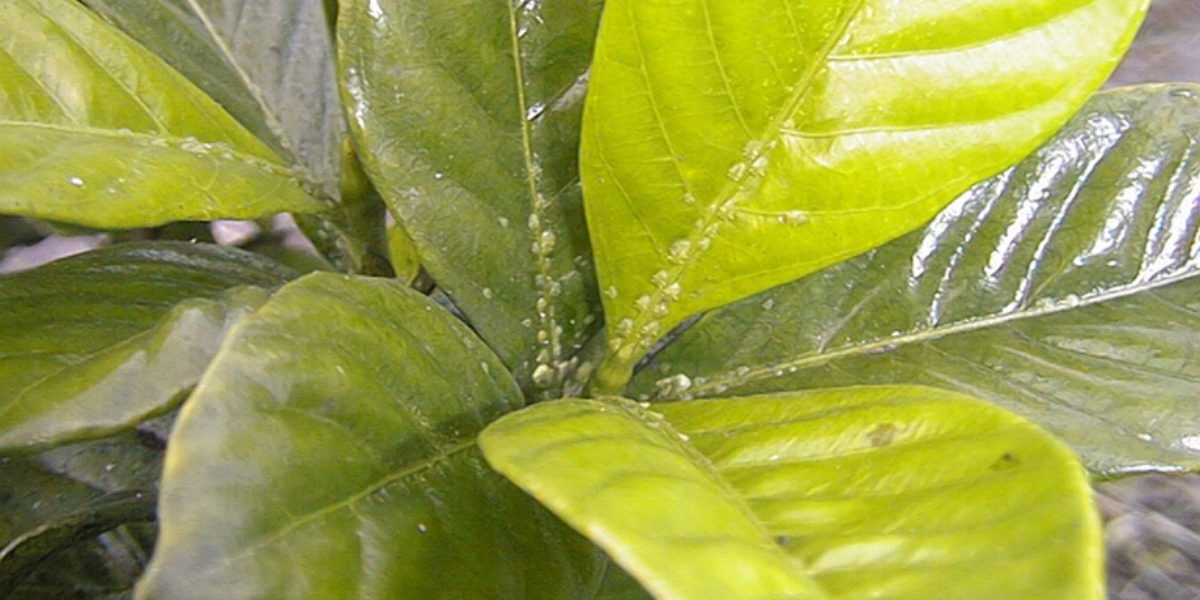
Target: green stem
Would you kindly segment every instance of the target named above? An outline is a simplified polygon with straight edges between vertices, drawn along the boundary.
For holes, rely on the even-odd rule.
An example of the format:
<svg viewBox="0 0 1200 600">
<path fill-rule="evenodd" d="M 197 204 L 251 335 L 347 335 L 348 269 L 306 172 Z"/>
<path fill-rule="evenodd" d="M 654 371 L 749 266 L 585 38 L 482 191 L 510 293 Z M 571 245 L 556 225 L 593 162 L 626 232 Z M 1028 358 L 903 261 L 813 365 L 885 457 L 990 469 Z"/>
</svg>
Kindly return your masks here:
<svg viewBox="0 0 1200 600">
<path fill-rule="evenodd" d="M 593 396 L 614 395 L 620 395 L 632 377 L 634 362 L 632 352 L 624 351 L 606 353 L 605 357 L 595 371 L 589 386 L 589 395 Z M 628 350 L 628 347 L 621 350 Z"/>
</svg>

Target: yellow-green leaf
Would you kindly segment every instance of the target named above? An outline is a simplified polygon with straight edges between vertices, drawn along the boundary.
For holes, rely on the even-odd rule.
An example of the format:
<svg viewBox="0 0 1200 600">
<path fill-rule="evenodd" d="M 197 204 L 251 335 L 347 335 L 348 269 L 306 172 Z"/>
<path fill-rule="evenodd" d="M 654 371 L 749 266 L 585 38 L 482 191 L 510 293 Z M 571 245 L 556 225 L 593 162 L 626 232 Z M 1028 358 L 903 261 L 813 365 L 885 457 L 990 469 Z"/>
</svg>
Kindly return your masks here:
<svg viewBox="0 0 1200 600">
<path fill-rule="evenodd" d="M 291 168 L 205 94 L 153 54 L 76 3 L 59 0 L 13 0 L 0 4 L 0 211 L 98 227 L 131 227 L 157 225 L 170 220 L 255 217 L 283 211 L 316 212 L 326 206 L 309 196 Z"/>
<path fill-rule="evenodd" d="M 709 313 L 680 335 L 634 379 L 627 393 L 667 399 L 751 394 L 867 384 L 925 384 L 957 390 L 995 403 L 1038 423 L 1073 447 L 1096 476 L 1113 476 L 1157 470 L 1174 471 L 1200 469 L 1200 363 L 1192 359 L 1200 342 L 1200 246 L 1194 243 L 1200 208 L 1200 187 L 1185 182 L 1200 181 L 1200 85 L 1166 84 L 1119 89 L 1098 94 L 1046 144 L 1009 170 L 969 189 L 924 228 L 854 259 Z"/>
<path fill-rule="evenodd" d="M 599 545 L 658 599 L 799 598 L 919 600 L 949 598 L 1098 600 L 1104 596 L 1102 539 L 1085 471 L 1072 454 L 1051 436 L 1012 414 L 960 394 L 929 388 L 894 386 L 849 388 L 798 393 L 651 405 L 610 398 L 543 403 L 503 418 L 484 431 L 479 442 L 491 464 Z"/>
<path fill-rule="evenodd" d="M 975 181 L 993 175 L 1028 153 L 1066 121 L 1105 77 L 1128 44 L 1148 4 L 1148 0 L 1058 0 L 963 2 L 901 2 L 877 0 L 774 0 L 770 2 L 613 0 L 606 5 L 593 66 L 583 125 L 581 166 L 589 228 L 603 293 L 610 353 L 599 373 L 598 390 L 617 391 L 627 380 L 631 368 L 657 339 L 690 315 L 740 299 L 875 247 L 920 225 Z"/>
</svg>

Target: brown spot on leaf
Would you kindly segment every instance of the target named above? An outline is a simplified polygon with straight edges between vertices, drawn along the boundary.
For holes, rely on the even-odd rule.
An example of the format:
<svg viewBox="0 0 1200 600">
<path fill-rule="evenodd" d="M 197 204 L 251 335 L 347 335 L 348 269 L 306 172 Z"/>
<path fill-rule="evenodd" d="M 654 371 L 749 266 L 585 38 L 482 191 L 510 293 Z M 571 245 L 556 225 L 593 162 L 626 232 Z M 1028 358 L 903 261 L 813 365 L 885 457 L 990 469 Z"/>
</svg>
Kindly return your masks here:
<svg viewBox="0 0 1200 600">
<path fill-rule="evenodd" d="M 1020 462 L 1019 458 L 1012 452 L 1005 452 L 992 464 L 991 469 L 996 471 L 1012 469 L 1017 467 Z"/>
<path fill-rule="evenodd" d="M 868 439 L 873 447 L 881 447 L 889 445 L 893 442 L 899 431 L 895 425 L 890 423 L 881 423 L 873 427 L 867 434 Z"/>
</svg>

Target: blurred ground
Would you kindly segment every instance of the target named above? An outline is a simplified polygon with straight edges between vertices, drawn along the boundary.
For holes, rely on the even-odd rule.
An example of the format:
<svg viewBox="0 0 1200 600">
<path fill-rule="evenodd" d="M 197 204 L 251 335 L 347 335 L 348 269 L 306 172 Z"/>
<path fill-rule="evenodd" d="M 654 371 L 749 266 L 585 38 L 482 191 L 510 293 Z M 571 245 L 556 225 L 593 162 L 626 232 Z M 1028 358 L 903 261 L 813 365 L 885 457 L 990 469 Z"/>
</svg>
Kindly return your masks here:
<svg viewBox="0 0 1200 600">
<path fill-rule="evenodd" d="M 1200 598 L 1200 475 L 1179 476 L 1147 475 L 1097 486 L 1097 500 L 1106 521 L 1106 536 L 1108 560 L 1109 600 L 1195 600 Z"/>
<path fill-rule="evenodd" d="M 1200 474 L 1177 476 L 1150 475 L 1097 485 L 1097 499 L 1105 519 L 1108 556 L 1109 600 L 1200 600 Z M 1150 13 L 1130 53 L 1108 82 L 1109 86 L 1172 81 L 1200 81 L 1200 0 L 1155 0 Z"/>
<path fill-rule="evenodd" d="M 1097 499 L 1105 519 L 1108 554 L 1109 600 L 1200 600 L 1200 475 L 1166 476 L 1150 475 L 1097 485 Z M 1200 0 L 1155 0 L 1150 14 L 1130 54 L 1106 84 L 1111 87 L 1149 82 L 1182 81 L 1200 81 Z M 32 247 L 15 249 L 0 255 L 0 273 L 30 268 L 68 254 L 84 251 L 105 241 L 101 235 L 78 238 L 50 238 Z"/>
<path fill-rule="evenodd" d="M 1188 81 L 1200 82 L 1200 0 L 1154 0 L 1149 14 L 1130 52 L 1111 78 L 1108 85 L 1117 86 L 1151 82 Z"/>
</svg>

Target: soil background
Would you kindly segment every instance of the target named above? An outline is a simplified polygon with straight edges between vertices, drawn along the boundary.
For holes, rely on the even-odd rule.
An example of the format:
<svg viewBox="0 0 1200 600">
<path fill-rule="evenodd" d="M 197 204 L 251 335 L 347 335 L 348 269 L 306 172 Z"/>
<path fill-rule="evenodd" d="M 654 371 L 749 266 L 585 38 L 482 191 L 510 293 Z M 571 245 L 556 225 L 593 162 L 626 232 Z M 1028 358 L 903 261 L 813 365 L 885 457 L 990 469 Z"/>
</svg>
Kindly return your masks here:
<svg viewBox="0 0 1200 600">
<path fill-rule="evenodd" d="M 1097 485 L 1097 500 L 1106 521 L 1106 538 L 1108 553 L 1109 600 L 1200 600 L 1200 474 L 1183 475 L 1148 475 Z M 1130 53 L 1108 82 L 1109 87 L 1156 82 L 1185 81 L 1200 82 L 1200 0 L 1154 0 L 1150 13 Z"/>
</svg>

